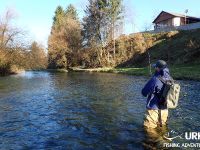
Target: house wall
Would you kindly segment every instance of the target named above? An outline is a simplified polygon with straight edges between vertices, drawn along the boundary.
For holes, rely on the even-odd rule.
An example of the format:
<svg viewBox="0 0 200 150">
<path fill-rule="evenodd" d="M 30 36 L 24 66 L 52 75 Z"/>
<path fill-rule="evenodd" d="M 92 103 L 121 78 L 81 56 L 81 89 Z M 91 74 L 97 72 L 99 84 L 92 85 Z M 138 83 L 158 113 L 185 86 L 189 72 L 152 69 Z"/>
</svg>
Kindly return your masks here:
<svg viewBox="0 0 200 150">
<path fill-rule="evenodd" d="M 185 18 L 182 17 L 181 20 L 181 24 L 179 25 L 185 25 Z"/>
<path fill-rule="evenodd" d="M 154 23 L 155 23 L 154 29 L 155 27 L 155 29 L 164 28 L 169 26 L 173 26 L 174 22 L 173 17 L 174 19 L 174 16 L 170 14 L 164 12 L 162 13 L 161 13 Z M 177 20 L 175 20 L 175 21 L 177 25 Z"/>
<path fill-rule="evenodd" d="M 178 26 L 185 25 L 185 19 L 181 17 L 175 17 L 165 20 L 162 21 L 156 24 L 155 25 L 155 29 L 163 28 L 167 27 L 171 27 L 176 26 L 174 27 Z"/>
<path fill-rule="evenodd" d="M 171 17 L 170 19 L 164 20 L 160 22 L 155 24 L 155 28 L 164 28 L 170 26 L 172 26 L 173 22 L 173 20 Z"/>
<path fill-rule="evenodd" d="M 158 28 L 154 30 L 149 31 L 147 32 L 153 33 L 166 32 L 180 30 L 188 30 L 199 29 L 200 27 L 200 22 L 196 22 L 198 23 L 185 24 L 187 25 L 174 26 L 163 28 Z"/>
</svg>

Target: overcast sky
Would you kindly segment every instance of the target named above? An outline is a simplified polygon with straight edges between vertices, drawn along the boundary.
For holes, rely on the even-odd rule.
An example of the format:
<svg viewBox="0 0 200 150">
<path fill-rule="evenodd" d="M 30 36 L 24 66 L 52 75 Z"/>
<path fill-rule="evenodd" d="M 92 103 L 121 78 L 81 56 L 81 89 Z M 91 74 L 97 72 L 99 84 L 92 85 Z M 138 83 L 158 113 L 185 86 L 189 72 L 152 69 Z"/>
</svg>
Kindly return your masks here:
<svg viewBox="0 0 200 150">
<path fill-rule="evenodd" d="M 47 41 L 50 31 L 55 10 L 58 5 L 61 5 L 64 9 L 71 3 L 76 7 L 80 20 L 84 15 L 84 10 L 87 4 L 87 0 L 0 0 L 0 15 L 7 9 L 13 9 L 17 14 L 17 24 L 21 27 L 28 32 L 32 39 L 37 41 L 41 43 L 47 47 Z M 184 13 L 185 9 L 189 9 L 188 15 L 200 17 L 200 10 L 199 8 L 200 4 L 200 0 L 124 0 L 124 4 L 127 11 L 125 13 L 127 18 L 125 24 L 125 29 L 124 33 L 127 34 L 134 32 L 142 31 L 146 26 L 150 26 L 153 20 L 162 10 L 172 12 L 180 13 Z"/>
</svg>

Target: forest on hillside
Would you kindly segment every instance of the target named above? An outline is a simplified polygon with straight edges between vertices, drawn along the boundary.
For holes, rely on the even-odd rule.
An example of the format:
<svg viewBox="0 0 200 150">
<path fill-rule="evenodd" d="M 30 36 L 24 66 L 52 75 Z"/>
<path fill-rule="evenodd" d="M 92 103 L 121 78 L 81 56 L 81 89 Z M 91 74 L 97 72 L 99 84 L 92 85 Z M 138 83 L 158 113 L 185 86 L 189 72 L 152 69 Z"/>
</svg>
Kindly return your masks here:
<svg viewBox="0 0 200 150">
<path fill-rule="evenodd" d="M 14 21 L 16 21 L 16 19 L 15 15 L 13 11 L 8 9 L 5 13 L 0 15 L 0 75 L 4 75 L 12 73 L 16 73 L 26 69 L 45 69 L 47 65 L 47 55 L 43 46 L 39 44 L 35 41 L 27 40 L 27 32 L 15 25 Z"/>
</svg>

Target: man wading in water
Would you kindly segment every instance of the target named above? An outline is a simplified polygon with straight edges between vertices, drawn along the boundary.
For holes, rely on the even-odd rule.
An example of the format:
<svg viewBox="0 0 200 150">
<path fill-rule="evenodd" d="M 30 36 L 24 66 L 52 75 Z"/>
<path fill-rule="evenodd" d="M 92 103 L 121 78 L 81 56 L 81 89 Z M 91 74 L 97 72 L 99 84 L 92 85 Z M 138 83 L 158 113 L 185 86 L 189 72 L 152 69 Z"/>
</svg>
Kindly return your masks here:
<svg viewBox="0 0 200 150">
<path fill-rule="evenodd" d="M 166 81 L 172 79 L 169 73 L 169 69 L 167 68 L 167 64 L 166 62 L 162 60 L 158 60 L 153 66 L 155 69 L 155 73 L 153 76 L 147 83 L 142 90 L 142 95 L 146 97 L 147 97 L 147 101 L 146 108 L 147 108 L 144 120 L 144 127 L 147 129 L 153 129 L 159 126 L 163 126 L 166 125 L 167 120 L 168 116 L 168 110 L 166 106 L 165 104 L 164 106 L 164 100 L 160 98 L 162 94 L 164 87 L 162 80 Z"/>
</svg>

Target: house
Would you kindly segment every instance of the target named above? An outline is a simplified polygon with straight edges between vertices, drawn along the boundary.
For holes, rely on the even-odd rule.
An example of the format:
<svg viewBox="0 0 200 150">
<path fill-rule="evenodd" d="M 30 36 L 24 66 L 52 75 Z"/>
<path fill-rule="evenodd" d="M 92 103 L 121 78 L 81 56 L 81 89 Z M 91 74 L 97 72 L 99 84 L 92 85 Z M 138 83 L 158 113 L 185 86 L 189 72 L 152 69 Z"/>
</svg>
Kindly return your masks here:
<svg viewBox="0 0 200 150">
<path fill-rule="evenodd" d="M 163 11 L 155 18 L 154 22 L 153 20 L 154 28 L 155 30 L 158 29 L 169 27 L 175 27 L 188 24 L 200 22 L 200 18 L 195 17 L 187 16 L 183 14 L 172 13 Z"/>
</svg>

